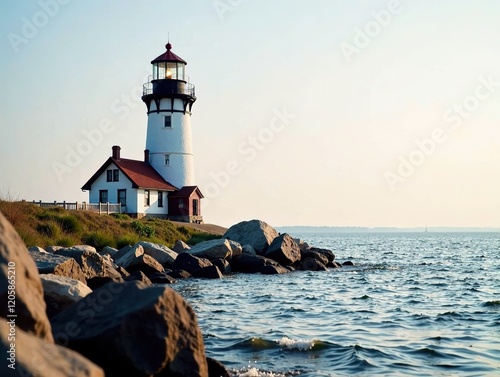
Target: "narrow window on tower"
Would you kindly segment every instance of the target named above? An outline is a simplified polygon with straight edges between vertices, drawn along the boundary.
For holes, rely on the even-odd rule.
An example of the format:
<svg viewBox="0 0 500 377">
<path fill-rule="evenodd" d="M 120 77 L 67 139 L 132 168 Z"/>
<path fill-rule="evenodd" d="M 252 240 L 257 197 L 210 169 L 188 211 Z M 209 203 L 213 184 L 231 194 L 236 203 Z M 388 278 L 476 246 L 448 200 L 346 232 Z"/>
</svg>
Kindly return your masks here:
<svg viewBox="0 0 500 377">
<path fill-rule="evenodd" d="M 165 115 L 164 118 L 164 127 L 167 128 L 171 128 L 172 126 L 172 116 L 170 115 Z"/>
<path fill-rule="evenodd" d="M 169 154 L 165 154 L 165 164 L 166 166 L 170 166 L 170 156 Z"/>
</svg>

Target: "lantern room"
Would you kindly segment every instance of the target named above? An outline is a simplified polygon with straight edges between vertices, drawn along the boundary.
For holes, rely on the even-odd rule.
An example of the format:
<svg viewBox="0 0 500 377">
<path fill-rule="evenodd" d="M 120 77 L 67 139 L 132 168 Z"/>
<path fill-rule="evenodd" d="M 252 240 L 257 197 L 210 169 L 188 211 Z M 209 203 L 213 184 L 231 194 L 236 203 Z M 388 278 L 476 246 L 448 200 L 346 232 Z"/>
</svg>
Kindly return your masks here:
<svg viewBox="0 0 500 377">
<path fill-rule="evenodd" d="M 155 59 L 151 62 L 153 66 L 153 71 L 152 80 L 163 80 L 167 79 L 186 81 L 185 68 L 187 63 L 183 59 L 176 55 L 172 51 L 172 45 L 167 42 L 166 47 L 167 51 Z"/>
</svg>

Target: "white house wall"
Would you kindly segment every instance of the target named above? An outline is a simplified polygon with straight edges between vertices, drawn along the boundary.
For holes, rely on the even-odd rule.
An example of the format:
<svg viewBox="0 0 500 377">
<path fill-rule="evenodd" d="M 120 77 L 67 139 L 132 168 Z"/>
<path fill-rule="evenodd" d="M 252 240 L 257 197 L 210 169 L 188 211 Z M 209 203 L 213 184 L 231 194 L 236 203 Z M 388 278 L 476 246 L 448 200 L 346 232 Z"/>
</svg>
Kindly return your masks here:
<svg viewBox="0 0 500 377">
<path fill-rule="evenodd" d="M 168 215 L 168 197 L 167 192 L 163 192 L 163 207 L 158 207 L 158 191 L 154 190 L 150 190 L 150 205 L 148 206 L 145 205 L 145 189 L 138 189 L 136 197 L 137 199 L 137 203 L 138 209 L 137 213 L 141 214 L 150 215 Z"/>
<path fill-rule="evenodd" d="M 118 203 L 118 189 L 126 189 L 127 212 L 133 212 L 130 210 L 136 207 L 136 197 L 133 201 L 135 194 L 131 182 L 120 170 L 119 177 L 119 181 L 115 182 L 107 182 L 107 170 L 114 170 L 119 168 L 114 164 L 110 164 L 106 170 L 95 180 L 89 192 L 89 203 L 99 203 L 99 190 L 108 190 L 108 203 Z"/>
</svg>

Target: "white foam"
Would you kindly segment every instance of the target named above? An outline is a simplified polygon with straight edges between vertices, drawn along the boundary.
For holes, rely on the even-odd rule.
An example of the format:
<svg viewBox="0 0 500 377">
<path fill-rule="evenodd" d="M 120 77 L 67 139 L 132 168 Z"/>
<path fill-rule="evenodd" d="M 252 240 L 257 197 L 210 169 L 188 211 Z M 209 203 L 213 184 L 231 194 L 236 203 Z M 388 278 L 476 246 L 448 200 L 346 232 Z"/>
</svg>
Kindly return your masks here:
<svg viewBox="0 0 500 377">
<path fill-rule="evenodd" d="M 244 372 L 241 370 L 237 372 L 236 376 L 241 377 L 286 377 L 285 375 L 278 373 L 269 372 L 261 371 L 254 367 L 251 368 Z"/>
<path fill-rule="evenodd" d="M 287 337 L 284 337 L 276 343 L 285 348 L 290 349 L 296 349 L 304 351 L 312 349 L 314 346 L 316 341 L 315 339 L 309 340 L 294 340 Z"/>
</svg>

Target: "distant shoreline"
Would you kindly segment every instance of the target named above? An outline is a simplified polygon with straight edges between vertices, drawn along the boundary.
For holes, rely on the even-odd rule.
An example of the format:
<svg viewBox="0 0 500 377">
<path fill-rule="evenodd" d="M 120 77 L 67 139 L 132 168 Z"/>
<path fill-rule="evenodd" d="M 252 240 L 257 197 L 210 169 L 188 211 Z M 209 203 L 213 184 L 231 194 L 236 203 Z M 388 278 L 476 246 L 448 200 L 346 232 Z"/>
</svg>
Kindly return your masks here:
<svg viewBox="0 0 500 377">
<path fill-rule="evenodd" d="M 386 227 L 347 227 L 313 226 L 282 226 L 280 227 L 275 227 L 279 232 L 284 233 L 284 232 L 293 234 L 294 233 L 426 233 L 426 227 L 408 228 Z M 500 232 L 500 228 L 484 227 L 427 227 L 427 233 L 495 233 Z"/>
</svg>

